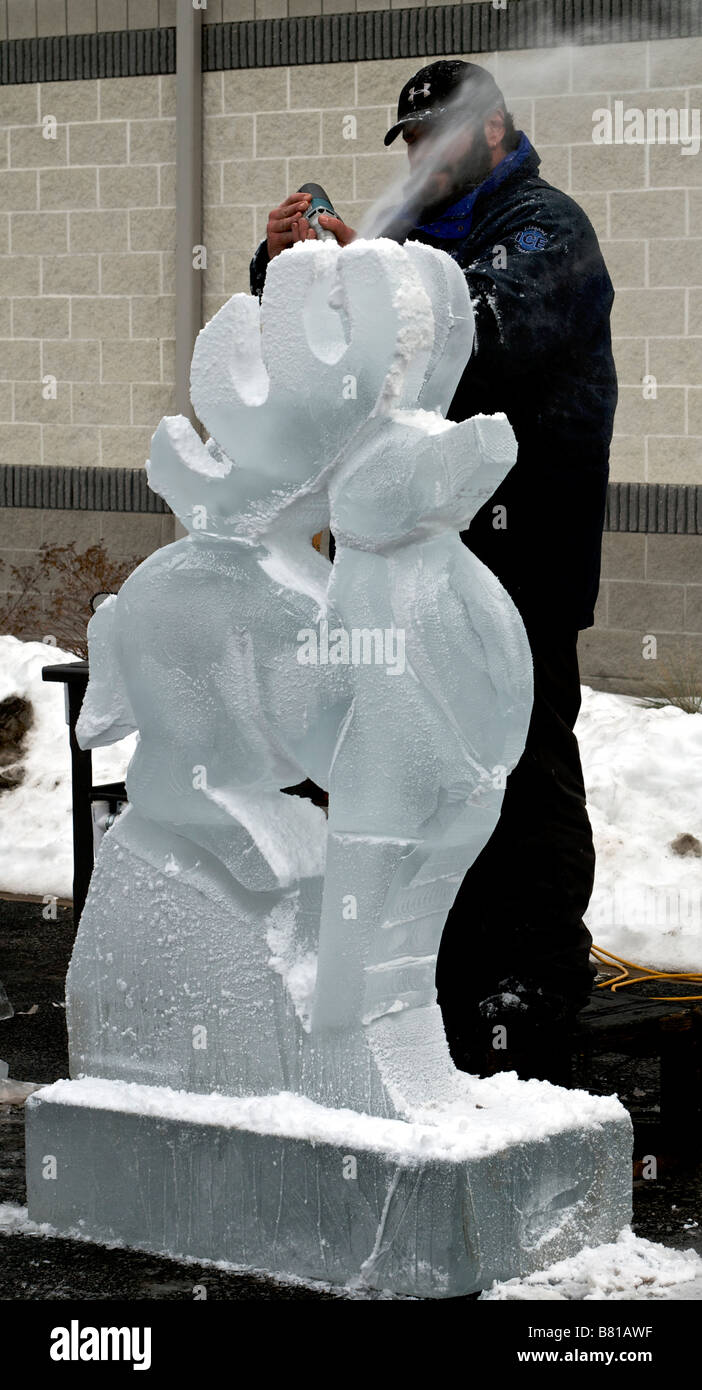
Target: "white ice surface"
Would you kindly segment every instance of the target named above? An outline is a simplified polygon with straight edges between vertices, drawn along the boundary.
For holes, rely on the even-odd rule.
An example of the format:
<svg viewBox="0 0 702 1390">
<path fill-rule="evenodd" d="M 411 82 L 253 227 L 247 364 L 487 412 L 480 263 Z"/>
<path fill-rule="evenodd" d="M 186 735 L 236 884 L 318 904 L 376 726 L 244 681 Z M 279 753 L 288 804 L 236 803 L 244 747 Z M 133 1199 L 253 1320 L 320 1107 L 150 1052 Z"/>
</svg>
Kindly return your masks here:
<svg viewBox="0 0 702 1390">
<path fill-rule="evenodd" d="M 270 914 L 266 940 L 271 953 L 269 964 L 281 977 L 291 998 L 297 1015 L 306 1031 L 309 1032 L 317 969 L 317 951 L 306 949 L 298 939 L 296 928 L 295 904 L 288 897 L 273 906 Z"/>
</svg>

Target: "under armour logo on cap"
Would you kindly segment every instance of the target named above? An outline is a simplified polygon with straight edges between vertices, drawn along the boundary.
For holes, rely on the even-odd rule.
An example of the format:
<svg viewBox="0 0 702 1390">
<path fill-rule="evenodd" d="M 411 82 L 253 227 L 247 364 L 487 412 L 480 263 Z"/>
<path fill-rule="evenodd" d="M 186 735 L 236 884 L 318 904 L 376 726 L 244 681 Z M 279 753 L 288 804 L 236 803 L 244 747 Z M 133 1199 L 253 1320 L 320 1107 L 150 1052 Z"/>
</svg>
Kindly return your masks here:
<svg viewBox="0 0 702 1390">
<path fill-rule="evenodd" d="M 489 72 L 478 65 L 462 60 L 442 59 L 426 66 L 414 74 L 403 87 L 399 98 L 396 124 L 385 134 L 384 143 L 389 146 L 406 124 L 419 124 L 442 117 L 448 110 L 457 113 L 460 107 L 462 120 L 482 119 L 492 110 L 498 107 L 504 108 L 504 99 L 500 90 Z"/>
</svg>

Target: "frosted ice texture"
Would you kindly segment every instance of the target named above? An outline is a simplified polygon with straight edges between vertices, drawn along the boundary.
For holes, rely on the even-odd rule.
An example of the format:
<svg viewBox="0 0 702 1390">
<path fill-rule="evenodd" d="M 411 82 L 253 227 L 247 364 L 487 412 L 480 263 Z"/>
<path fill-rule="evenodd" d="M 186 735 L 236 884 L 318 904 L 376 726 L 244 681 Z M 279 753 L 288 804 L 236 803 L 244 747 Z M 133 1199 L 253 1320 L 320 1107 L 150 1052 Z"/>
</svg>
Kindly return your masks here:
<svg viewBox="0 0 702 1390">
<path fill-rule="evenodd" d="M 472 348 L 473 318 L 464 277 L 451 258 L 428 247 L 384 241 L 301 244 L 270 263 L 263 300 L 235 294 L 201 331 L 192 357 L 192 403 L 209 436 L 205 443 L 184 416 L 165 416 L 153 437 L 147 476 L 187 528 L 187 537 L 150 555 L 89 623 L 90 681 L 77 732 L 83 747 L 105 745 L 136 729 L 140 738 L 126 778 L 130 807 L 103 838 L 67 982 L 72 1071 L 237 1095 L 292 1090 L 328 1104 L 410 1117 L 415 1107 L 454 1097 L 461 1083 L 449 1060 L 432 983 L 440 933 L 462 878 L 495 828 L 507 774 L 522 753 L 532 704 L 532 662 L 521 618 L 501 585 L 458 536 L 514 463 L 517 445 L 503 415 L 450 423 L 443 417 Z M 329 814 L 280 790 L 307 777 L 330 791 Z M 310 545 L 312 535 L 330 524 L 338 545 L 334 567 Z"/>
</svg>

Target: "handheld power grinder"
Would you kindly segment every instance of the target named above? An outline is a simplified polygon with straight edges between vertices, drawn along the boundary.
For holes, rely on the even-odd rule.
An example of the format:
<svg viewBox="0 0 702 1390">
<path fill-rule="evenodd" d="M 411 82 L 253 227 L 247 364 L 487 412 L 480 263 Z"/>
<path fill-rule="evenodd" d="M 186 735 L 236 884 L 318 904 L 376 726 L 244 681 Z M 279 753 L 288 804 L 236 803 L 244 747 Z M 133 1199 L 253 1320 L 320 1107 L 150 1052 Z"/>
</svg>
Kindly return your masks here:
<svg viewBox="0 0 702 1390">
<path fill-rule="evenodd" d="M 337 215 L 324 189 L 317 183 L 309 182 L 302 185 L 297 191 L 311 194 L 311 201 L 305 215 L 306 219 L 320 240 L 336 240 L 333 232 L 319 224 L 319 215 L 324 214 L 335 217 Z"/>
</svg>

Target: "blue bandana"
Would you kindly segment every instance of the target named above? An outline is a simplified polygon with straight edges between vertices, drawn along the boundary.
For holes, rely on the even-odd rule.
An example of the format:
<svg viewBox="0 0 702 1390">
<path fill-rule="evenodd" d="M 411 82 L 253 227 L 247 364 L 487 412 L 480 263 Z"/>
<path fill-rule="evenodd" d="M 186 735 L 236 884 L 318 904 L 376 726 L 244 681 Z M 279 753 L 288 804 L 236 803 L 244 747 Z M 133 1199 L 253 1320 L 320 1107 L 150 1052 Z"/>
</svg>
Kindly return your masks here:
<svg viewBox="0 0 702 1390">
<path fill-rule="evenodd" d="M 482 195 L 493 191 L 524 162 L 532 151 L 532 145 L 524 132 L 520 132 L 520 140 L 517 148 L 505 156 L 495 167 L 487 179 L 443 213 L 436 221 L 425 224 L 418 224 L 416 228 L 436 238 L 455 241 L 464 240 L 470 233 L 475 202 Z"/>
</svg>

